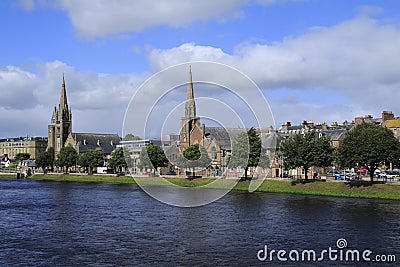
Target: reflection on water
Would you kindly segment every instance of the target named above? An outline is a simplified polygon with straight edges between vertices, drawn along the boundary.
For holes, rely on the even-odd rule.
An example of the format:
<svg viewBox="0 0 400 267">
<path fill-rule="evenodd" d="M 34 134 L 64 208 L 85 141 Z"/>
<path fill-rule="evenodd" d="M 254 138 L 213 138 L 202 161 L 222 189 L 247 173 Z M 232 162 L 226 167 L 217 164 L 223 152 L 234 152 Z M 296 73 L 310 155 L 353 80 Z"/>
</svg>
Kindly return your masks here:
<svg viewBox="0 0 400 267">
<path fill-rule="evenodd" d="M 84 265 L 99 266 L 142 266 L 157 265 L 166 266 L 243 265 L 247 266 L 262 265 L 276 265 L 278 262 L 259 262 L 255 254 L 266 245 L 275 249 L 325 249 L 336 244 L 337 239 L 345 237 L 350 247 L 360 249 L 372 249 L 377 252 L 396 254 L 400 247 L 399 232 L 400 202 L 389 201 L 262 193 L 232 192 L 216 202 L 199 208 L 181 208 L 168 206 L 151 198 L 135 185 L 89 184 L 0 179 L 0 266 L 30 265 L 55 266 L 80 266 Z M 159 190 L 171 190 L 168 186 Z"/>
</svg>

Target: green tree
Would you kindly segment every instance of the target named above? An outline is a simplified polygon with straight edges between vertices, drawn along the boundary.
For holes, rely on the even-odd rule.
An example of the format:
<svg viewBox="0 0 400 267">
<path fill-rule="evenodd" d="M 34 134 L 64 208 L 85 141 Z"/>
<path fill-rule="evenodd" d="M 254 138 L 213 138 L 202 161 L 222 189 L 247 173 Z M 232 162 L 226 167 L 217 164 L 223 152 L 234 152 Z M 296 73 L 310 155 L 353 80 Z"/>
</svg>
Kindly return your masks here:
<svg viewBox="0 0 400 267">
<path fill-rule="evenodd" d="M 244 168 L 245 172 L 245 180 L 249 179 L 247 174 L 249 167 L 256 167 L 258 164 L 260 159 L 261 151 L 262 146 L 260 137 L 256 130 L 252 127 L 247 132 L 245 131 L 242 132 L 234 139 L 232 147 L 232 153 L 229 159 L 229 167 L 240 167 Z M 268 162 L 263 162 L 264 165 Z"/>
<path fill-rule="evenodd" d="M 314 131 L 306 134 L 297 134 L 285 142 L 281 143 L 280 152 L 283 157 L 283 164 L 286 169 L 292 169 L 298 167 L 304 168 L 305 174 L 305 179 L 308 179 L 308 171 L 312 166 L 319 167 L 326 167 L 331 165 L 333 160 L 333 148 L 331 144 L 329 136 L 324 136 L 317 138 Z"/>
<path fill-rule="evenodd" d="M 82 167 L 84 167 L 88 169 L 88 174 L 92 174 L 95 167 L 100 167 L 104 165 L 104 156 L 102 151 L 98 150 L 88 150 L 79 156 L 78 160 L 78 164 Z"/>
<path fill-rule="evenodd" d="M 54 149 L 53 151 L 49 149 L 49 150 L 40 153 L 36 159 L 36 165 L 42 168 L 44 173 L 47 173 L 47 169 L 49 166 L 52 170 L 54 163 Z"/>
<path fill-rule="evenodd" d="M 154 174 L 159 167 L 164 167 L 168 166 L 169 161 L 166 157 L 164 152 L 161 147 L 158 146 L 153 144 L 149 144 L 149 145 L 143 148 L 139 156 L 139 161 L 140 161 L 138 166 L 140 169 L 147 168 L 151 168 L 154 170 Z"/>
<path fill-rule="evenodd" d="M 400 145 L 398 140 L 394 136 L 391 130 L 380 126 L 369 123 L 363 123 L 356 126 L 347 133 L 337 149 L 335 154 L 337 163 L 343 167 L 347 167 L 364 166 L 370 174 L 370 180 L 373 181 L 374 172 L 380 164 L 398 161 L 400 157 Z"/>
<path fill-rule="evenodd" d="M 129 141 L 140 140 L 142 139 L 138 136 L 131 134 L 126 134 L 124 138 L 123 137 L 123 141 Z"/>
<path fill-rule="evenodd" d="M 55 163 L 56 166 L 63 168 L 65 167 L 65 172 L 67 172 L 69 167 L 70 167 L 74 166 L 77 162 L 78 156 L 76 150 L 72 147 L 69 146 L 61 148 L 61 149 L 57 156 Z"/>
<path fill-rule="evenodd" d="M 30 154 L 28 153 L 18 153 L 15 155 L 15 159 L 22 162 L 23 160 L 27 160 L 30 159 Z"/>
<path fill-rule="evenodd" d="M 210 165 L 211 161 L 210 157 L 209 157 L 207 152 L 206 149 L 198 144 L 193 144 L 184 150 L 181 157 L 179 157 L 179 165 L 183 167 L 184 168 L 188 168 L 192 169 L 192 177 L 189 179 L 194 179 L 195 177 L 195 169 L 198 168 L 202 168 L 202 169 L 206 168 Z"/>
<path fill-rule="evenodd" d="M 124 156 L 124 152 L 123 148 L 117 148 L 112 152 L 111 157 L 108 162 L 110 166 L 111 167 L 116 170 L 120 172 L 122 171 L 122 168 L 126 168 L 127 167 L 127 163 Z"/>
</svg>

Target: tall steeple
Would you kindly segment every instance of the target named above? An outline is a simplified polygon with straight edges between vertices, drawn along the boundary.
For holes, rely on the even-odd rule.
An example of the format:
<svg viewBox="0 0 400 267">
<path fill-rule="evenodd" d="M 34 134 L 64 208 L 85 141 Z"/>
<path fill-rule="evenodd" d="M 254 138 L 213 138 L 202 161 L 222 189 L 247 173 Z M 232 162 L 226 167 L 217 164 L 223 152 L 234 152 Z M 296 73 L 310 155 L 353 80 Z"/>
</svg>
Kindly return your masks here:
<svg viewBox="0 0 400 267">
<path fill-rule="evenodd" d="M 184 149 L 191 145 L 195 142 L 200 140 L 200 137 L 193 137 L 194 131 L 197 128 L 198 131 L 200 131 L 200 118 L 196 116 L 196 108 L 194 96 L 194 92 L 191 67 L 190 65 L 189 74 L 189 78 L 188 82 L 187 95 L 185 103 L 185 110 L 184 117 L 182 117 L 181 122 L 180 141 L 180 145 L 181 149 Z"/>
<path fill-rule="evenodd" d="M 59 107 L 61 113 L 64 113 L 61 111 L 69 111 L 67 98 L 65 82 L 64 74 L 63 73 L 62 85 L 60 98 Z"/>
<path fill-rule="evenodd" d="M 50 125 L 48 125 L 48 148 L 53 148 L 56 154 L 57 154 L 64 145 L 69 135 L 72 131 L 72 113 L 68 106 L 64 74 L 63 73 L 62 85 L 61 90 L 60 101 L 57 109 L 57 106 L 55 106 L 52 117 Z"/>
<path fill-rule="evenodd" d="M 192 118 L 196 117 L 196 107 L 194 97 L 193 83 L 192 78 L 192 74 L 191 67 L 190 65 L 189 74 L 188 87 L 187 96 L 185 104 L 185 117 L 188 118 Z"/>
</svg>

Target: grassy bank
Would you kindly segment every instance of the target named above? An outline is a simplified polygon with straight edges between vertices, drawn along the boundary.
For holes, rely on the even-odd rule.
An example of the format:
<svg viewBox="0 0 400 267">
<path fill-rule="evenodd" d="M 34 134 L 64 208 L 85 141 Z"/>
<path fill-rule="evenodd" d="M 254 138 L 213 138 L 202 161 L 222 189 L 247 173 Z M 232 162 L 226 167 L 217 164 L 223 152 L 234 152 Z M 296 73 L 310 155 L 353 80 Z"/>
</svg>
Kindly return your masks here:
<svg viewBox="0 0 400 267">
<path fill-rule="evenodd" d="M 63 174 L 46 174 L 48 175 L 40 174 L 35 174 L 31 177 L 28 179 L 43 180 L 59 181 L 72 182 L 84 182 L 103 183 L 107 183 L 130 184 L 136 184 L 135 180 L 132 177 L 128 176 L 123 176 L 101 175 L 85 175 Z"/>
<path fill-rule="evenodd" d="M 16 173 L 0 173 L 0 178 L 16 178 Z"/>
<path fill-rule="evenodd" d="M 372 198 L 385 199 L 400 200 L 400 186 L 387 184 L 375 184 L 371 186 L 365 185 L 353 185 L 342 182 L 318 182 L 292 185 L 291 181 L 287 180 L 265 180 L 256 192 L 286 193 L 297 194 L 304 194 L 328 196 L 364 198 Z M 49 175 L 35 174 L 31 179 L 41 180 L 62 181 L 85 182 L 99 182 L 125 184 L 136 184 L 135 179 L 129 176 L 125 176 L 93 175 L 53 174 Z M 210 178 L 196 179 L 191 181 L 187 179 L 171 177 L 168 177 L 167 180 L 179 186 L 192 187 L 201 186 L 210 183 L 215 180 Z M 242 190 L 247 191 L 249 186 L 249 181 L 244 182 L 240 182 L 233 188 L 236 190 Z M 151 185 L 156 185 L 160 184 L 155 178 L 148 177 L 139 179 L 145 183 Z"/>
</svg>

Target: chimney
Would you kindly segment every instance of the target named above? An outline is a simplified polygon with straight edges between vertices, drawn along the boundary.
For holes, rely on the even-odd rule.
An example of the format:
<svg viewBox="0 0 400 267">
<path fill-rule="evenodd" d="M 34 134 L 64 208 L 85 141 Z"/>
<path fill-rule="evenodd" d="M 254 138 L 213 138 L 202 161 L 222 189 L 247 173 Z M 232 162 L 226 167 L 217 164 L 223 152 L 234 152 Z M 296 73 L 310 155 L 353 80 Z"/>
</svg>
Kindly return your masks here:
<svg viewBox="0 0 400 267">
<path fill-rule="evenodd" d="M 362 123 L 364 122 L 364 118 L 362 117 L 355 117 L 355 121 L 354 119 L 355 125 L 363 124 Z"/>
<path fill-rule="evenodd" d="M 373 118 L 372 115 L 365 115 L 365 120 L 372 119 Z"/>
<path fill-rule="evenodd" d="M 281 131 L 286 132 L 288 131 L 288 127 L 292 126 L 291 125 L 291 122 L 287 121 L 289 122 L 286 122 L 282 123 L 282 126 Z"/>
<path fill-rule="evenodd" d="M 394 115 L 392 111 L 383 111 L 382 114 L 382 122 L 384 122 L 388 120 L 392 120 L 394 119 Z"/>
</svg>

